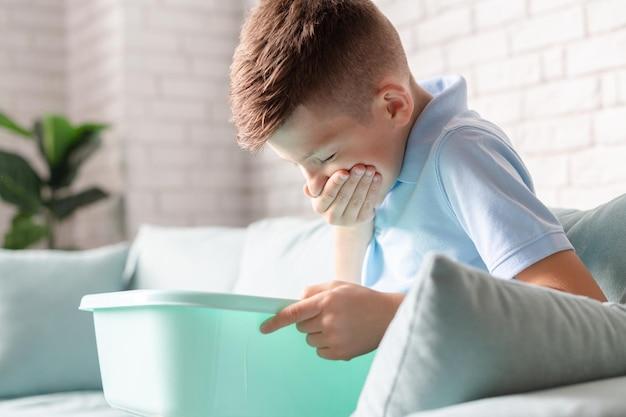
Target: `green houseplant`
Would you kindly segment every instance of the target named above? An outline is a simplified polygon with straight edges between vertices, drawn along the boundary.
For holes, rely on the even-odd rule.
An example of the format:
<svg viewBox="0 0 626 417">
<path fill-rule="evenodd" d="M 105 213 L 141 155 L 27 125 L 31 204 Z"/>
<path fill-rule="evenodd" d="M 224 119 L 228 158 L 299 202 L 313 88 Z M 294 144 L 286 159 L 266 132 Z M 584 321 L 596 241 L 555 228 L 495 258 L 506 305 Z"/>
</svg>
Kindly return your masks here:
<svg viewBox="0 0 626 417">
<path fill-rule="evenodd" d="M 56 224 L 70 217 L 77 209 L 91 204 L 107 197 L 108 193 L 97 187 L 90 187 L 73 194 L 70 188 L 83 162 L 89 158 L 101 145 L 100 133 L 109 125 L 97 123 L 87 123 L 75 126 L 62 116 L 51 114 L 44 115 L 34 121 L 32 129 L 27 129 L 9 118 L 6 114 L 0 112 L 0 126 L 14 134 L 28 139 L 34 142 L 47 168 L 47 178 L 42 178 L 25 159 L 18 155 L 0 150 L 0 198 L 16 207 L 16 212 L 4 237 L 3 247 L 10 249 L 24 249 L 46 238 L 48 248 L 52 249 L 56 247 L 54 230 Z"/>
</svg>

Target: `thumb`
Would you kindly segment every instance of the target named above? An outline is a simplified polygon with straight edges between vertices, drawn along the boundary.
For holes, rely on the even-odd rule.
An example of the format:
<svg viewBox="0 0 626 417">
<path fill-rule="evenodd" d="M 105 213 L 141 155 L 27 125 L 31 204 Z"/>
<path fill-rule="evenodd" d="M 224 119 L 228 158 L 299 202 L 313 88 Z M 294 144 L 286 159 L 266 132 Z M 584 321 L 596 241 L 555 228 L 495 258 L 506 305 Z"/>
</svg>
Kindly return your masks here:
<svg viewBox="0 0 626 417">
<path fill-rule="evenodd" d="M 307 196 L 309 198 L 315 198 L 310 192 L 307 184 L 304 184 L 303 187 L 303 191 L 306 197 Z"/>
</svg>

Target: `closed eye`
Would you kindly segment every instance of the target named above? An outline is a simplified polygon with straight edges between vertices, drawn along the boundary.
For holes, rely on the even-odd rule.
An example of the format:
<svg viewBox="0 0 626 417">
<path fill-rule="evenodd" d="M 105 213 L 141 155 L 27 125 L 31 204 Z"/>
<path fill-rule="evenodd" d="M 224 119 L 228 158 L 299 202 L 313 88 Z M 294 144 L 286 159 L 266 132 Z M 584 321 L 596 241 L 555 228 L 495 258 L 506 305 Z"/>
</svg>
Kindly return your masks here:
<svg viewBox="0 0 626 417">
<path fill-rule="evenodd" d="M 325 163 L 329 161 L 334 158 L 334 156 L 337 154 L 335 153 L 333 154 L 329 157 L 326 159 L 321 162 L 324 163 Z"/>
</svg>

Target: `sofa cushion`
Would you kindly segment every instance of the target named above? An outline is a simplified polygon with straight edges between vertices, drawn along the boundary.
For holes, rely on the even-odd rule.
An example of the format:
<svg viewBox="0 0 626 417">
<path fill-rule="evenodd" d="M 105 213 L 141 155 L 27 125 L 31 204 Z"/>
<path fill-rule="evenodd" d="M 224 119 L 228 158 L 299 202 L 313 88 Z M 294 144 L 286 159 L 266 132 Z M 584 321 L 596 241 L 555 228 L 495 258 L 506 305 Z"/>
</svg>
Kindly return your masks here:
<svg viewBox="0 0 626 417">
<path fill-rule="evenodd" d="M 131 247 L 125 271 L 125 277 L 131 279 L 130 289 L 179 289 L 221 292 L 231 292 L 238 275 L 246 229 L 233 227 L 171 227 L 143 224 L 140 228 Z"/>
<path fill-rule="evenodd" d="M 39 250 L 26 250 L 22 251 L 0 250 L 0 398 L 40 394 L 58 391 L 90 389 L 101 389 L 101 383 L 92 315 L 78 310 L 81 298 L 87 294 L 122 290 L 127 284 L 123 279 L 122 274 L 128 250 L 126 242 L 96 249 L 72 252 Z"/>
<path fill-rule="evenodd" d="M 617 377 L 570 385 L 549 389 L 483 399 L 431 410 L 413 413 L 405 417 L 552 417 L 621 417 L 626 416 L 626 401 L 624 401 L 624 392 L 626 392 L 626 377 Z"/>
<path fill-rule="evenodd" d="M 558 218 L 578 255 L 590 271 L 609 301 L 621 302 L 626 303 L 626 194 L 592 209 L 587 210 L 563 209 L 559 208 L 551 209 Z"/>
<path fill-rule="evenodd" d="M 322 218 L 290 217 L 279 217 L 260 220 L 249 225 L 243 253 L 240 274 L 234 289 L 235 293 L 273 297 L 299 299 L 304 288 L 309 285 L 334 279 L 334 253 L 332 229 Z"/>
<path fill-rule="evenodd" d="M 379 346 L 353 417 L 404 417 L 408 414 L 483 398 L 542 389 L 626 374 L 626 306 L 614 303 L 601 303 L 595 300 L 513 280 L 498 280 L 481 270 L 465 266 L 439 254 L 431 254 L 425 258 L 414 283 L 389 326 Z"/>
<path fill-rule="evenodd" d="M 132 414 L 113 408 L 106 402 L 102 390 L 96 391 L 71 391 L 23 397 L 0 401 L 0 416 L 5 417 L 132 417 Z"/>
</svg>

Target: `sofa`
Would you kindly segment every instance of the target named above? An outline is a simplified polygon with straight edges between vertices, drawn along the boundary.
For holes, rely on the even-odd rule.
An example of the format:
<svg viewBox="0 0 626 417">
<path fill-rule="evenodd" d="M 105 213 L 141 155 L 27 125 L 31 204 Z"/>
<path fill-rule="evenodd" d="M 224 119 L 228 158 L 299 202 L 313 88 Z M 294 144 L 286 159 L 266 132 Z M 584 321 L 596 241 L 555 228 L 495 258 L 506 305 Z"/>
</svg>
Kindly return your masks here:
<svg viewBox="0 0 626 417">
<path fill-rule="evenodd" d="M 120 417 L 131 415 L 108 406 L 102 393 L 92 315 L 77 308 L 84 294 L 135 289 L 181 289 L 203 291 L 228 292 L 297 299 L 305 286 L 331 279 L 334 274 L 334 259 L 331 227 L 316 217 L 281 217 L 260 220 L 244 228 L 224 227 L 199 227 L 189 228 L 142 225 L 133 241 L 85 251 L 69 252 L 36 250 L 22 251 L 0 250 L 0 417 Z M 626 388 L 626 375 L 570 385 L 476 400 L 415 414 L 410 416 L 626 416 L 626 402 L 622 399 Z M 626 194 L 591 210 L 552 209 L 563 225 L 578 254 L 598 280 L 602 289 L 612 301 L 626 302 L 626 230 Z M 597 278 L 623 276 L 623 281 Z"/>
</svg>

